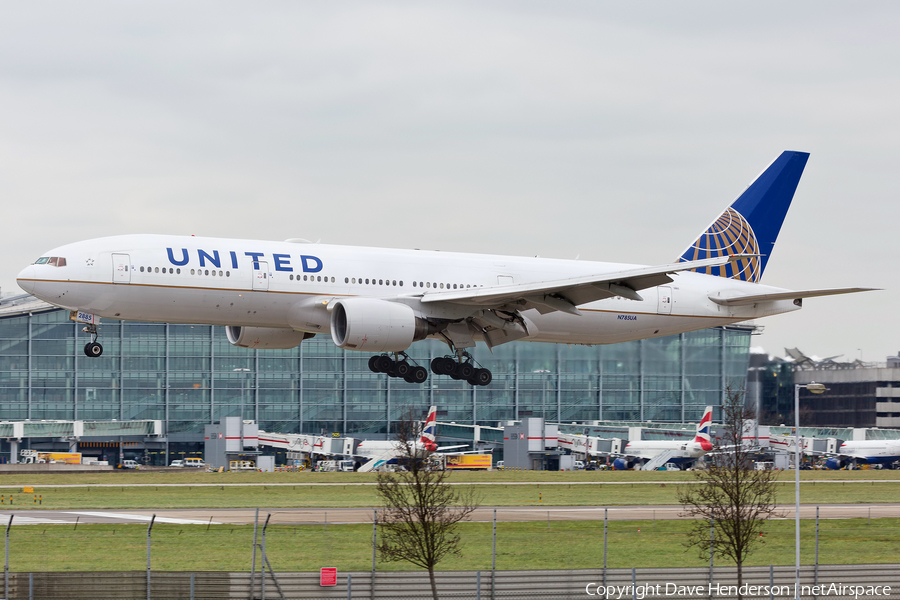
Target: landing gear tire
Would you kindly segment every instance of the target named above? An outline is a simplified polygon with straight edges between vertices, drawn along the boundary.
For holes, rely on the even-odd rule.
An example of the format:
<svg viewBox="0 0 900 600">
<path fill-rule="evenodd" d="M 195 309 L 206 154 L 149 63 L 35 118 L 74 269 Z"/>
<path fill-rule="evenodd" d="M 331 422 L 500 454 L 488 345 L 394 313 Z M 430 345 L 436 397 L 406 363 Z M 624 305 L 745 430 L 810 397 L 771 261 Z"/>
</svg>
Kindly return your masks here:
<svg viewBox="0 0 900 600">
<path fill-rule="evenodd" d="M 419 366 L 415 366 L 410 369 L 408 374 L 404 378 L 408 383 L 419 384 L 423 383 L 427 380 L 428 376 L 428 370 L 423 367 Z"/>
<path fill-rule="evenodd" d="M 96 342 L 90 342 L 85 345 L 84 350 L 85 355 L 93 358 L 101 356 L 103 351 L 102 345 Z"/>
<path fill-rule="evenodd" d="M 450 375 L 454 369 L 456 364 L 452 358 L 446 357 L 439 357 L 432 360 L 431 367 L 432 372 L 437 375 Z"/>
<path fill-rule="evenodd" d="M 374 355 L 369 358 L 368 363 L 368 367 L 371 371 L 376 373 L 380 372 L 377 365 L 378 355 Z"/>
<path fill-rule="evenodd" d="M 377 368 L 377 372 L 388 373 L 393 366 L 394 362 L 388 355 L 377 355 L 375 364 Z"/>
<path fill-rule="evenodd" d="M 458 363 L 454 375 L 453 375 L 455 379 L 464 380 L 469 380 L 474 374 L 476 369 L 473 365 L 467 362 Z"/>
<path fill-rule="evenodd" d="M 412 368 L 412 367 L 405 359 L 400 361 L 395 361 L 392 366 L 388 371 L 388 375 L 392 377 L 401 378 L 406 378 L 409 374 Z"/>
<path fill-rule="evenodd" d="M 490 370 L 482 368 L 474 369 L 474 373 L 466 380 L 472 385 L 481 386 L 485 386 L 490 384 L 492 380 L 492 374 Z"/>
</svg>

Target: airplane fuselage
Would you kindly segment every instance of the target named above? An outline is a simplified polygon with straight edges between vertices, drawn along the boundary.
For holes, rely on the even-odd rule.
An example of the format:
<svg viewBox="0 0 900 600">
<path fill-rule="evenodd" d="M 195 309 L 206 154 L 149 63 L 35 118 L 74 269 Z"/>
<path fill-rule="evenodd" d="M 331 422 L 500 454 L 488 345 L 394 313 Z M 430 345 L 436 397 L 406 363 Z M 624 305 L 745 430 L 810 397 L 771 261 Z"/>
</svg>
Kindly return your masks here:
<svg viewBox="0 0 900 600">
<path fill-rule="evenodd" d="M 870 440 L 866 441 L 856 441 L 846 442 L 841 445 L 839 451 L 839 455 L 852 458 L 858 461 L 872 464 L 876 464 L 880 463 L 887 464 L 900 460 L 900 440 Z"/>
<path fill-rule="evenodd" d="M 409 305 L 416 314 L 450 320 L 467 318 L 472 307 L 449 302 L 421 302 L 429 294 L 476 288 L 491 288 L 615 272 L 635 266 L 615 263 L 315 244 L 161 235 L 123 235 L 64 245 L 48 252 L 43 263 L 30 265 L 17 276 L 20 286 L 35 296 L 59 307 L 114 319 L 292 329 L 313 334 L 330 332 L 329 308 L 334 300 L 351 297 L 372 297 Z M 672 284 L 643 289 L 638 300 L 615 297 L 580 305 L 581 316 L 555 310 L 544 314 L 532 308 L 522 311 L 538 328 L 526 341 L 586 344 L 606 344 L 674 334 L 796 310 L 800 307 L 790 300 L 779 300 L 750 305 L 724 306 L 710 300 L 717 295 L 750 295 L 784 291 L 779 288 L 692 272 L 674 273 Z"/>
<path fill-rule="evenodd" d="M 677 442 L 660 440 L 658 441 L 641 441 L 629 442 L 624 449 L 623 453 L 630 456 L 636 456 L 642 458 L 651 458 L 666 452 L 673 451 L 676 453 L 671 462 L 677 462 L 691 459 L 695 459 L 706 454 L 708 450 L 704 450 L 699 442 L 689 441 Z"/>
</svg>

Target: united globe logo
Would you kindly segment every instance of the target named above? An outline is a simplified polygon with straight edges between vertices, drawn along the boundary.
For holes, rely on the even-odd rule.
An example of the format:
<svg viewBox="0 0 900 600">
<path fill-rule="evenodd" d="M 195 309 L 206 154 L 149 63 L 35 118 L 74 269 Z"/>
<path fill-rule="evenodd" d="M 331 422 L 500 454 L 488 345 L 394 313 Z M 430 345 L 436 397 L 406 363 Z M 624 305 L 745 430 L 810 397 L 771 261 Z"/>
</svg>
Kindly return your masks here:
<svg viewBox="0 0 900 600">
<path fill-rule="evenodd" d="M 694 272 L 753 282 L 758 282 L 761 276 L 761 270 L 758 241 L 747 220 L 730 206 L 720 216 L 687 250 L 681 257 L 680 261 L 690 261 L 739 254 L 755 255 L 723 266 L 693 269 Z"/>
</svg>

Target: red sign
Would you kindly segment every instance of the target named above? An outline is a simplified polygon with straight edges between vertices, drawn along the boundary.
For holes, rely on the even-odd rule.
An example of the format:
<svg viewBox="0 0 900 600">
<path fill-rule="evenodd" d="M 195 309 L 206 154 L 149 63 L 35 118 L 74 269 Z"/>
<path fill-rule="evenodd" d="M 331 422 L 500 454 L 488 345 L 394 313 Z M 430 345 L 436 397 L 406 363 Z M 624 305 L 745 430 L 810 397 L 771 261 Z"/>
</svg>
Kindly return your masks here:
<svg viewBox="0 0 900 600">
<path fill-rule="evenodd" d="M 320 568 L 320 586 L 337 586 L 337 568 Z"/>
<path fill-rule="evenodd" d="M 525 438 L 525 434 L 524 433 L 520 433 L 519 435 L 519 439 L 522 440 L 526 439 Z"/>
</svg>

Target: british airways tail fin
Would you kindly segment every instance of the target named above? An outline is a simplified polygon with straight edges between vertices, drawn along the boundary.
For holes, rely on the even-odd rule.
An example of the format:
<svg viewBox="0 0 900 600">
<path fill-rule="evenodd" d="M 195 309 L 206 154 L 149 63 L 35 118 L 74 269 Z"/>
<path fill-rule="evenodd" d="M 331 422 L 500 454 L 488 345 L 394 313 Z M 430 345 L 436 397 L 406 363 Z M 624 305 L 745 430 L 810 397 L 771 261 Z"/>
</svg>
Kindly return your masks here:
<svg viewBox="0 0 900 600">
<path fill-rule="evenodd" d="M 694 441 L 700 443 L 703 450 L 710 451 L 712 447 L 710 432 L 711 426 L 712 406 L 707 406 L 701 419 L 697 427 L 697 432 Z"/>
<path fill-rule="evenodd" d="M 678 260 L 689 261 L 738 254 L 758 255 L 721 266 L 696 269 L 697 272 L 729 278 L 755 282 L 759 281 L 764 271 L 809 156 L 803 152 L 785 151 L 767 167 L 743 193 L 688 247 Z"/>
<path fill-rule="evenodd" d="M 431 406 L 423 426 L 420 442 L 426 449 L 433 452 L 437 450 L 436 439 L 436 406 Z"/>
</svg>

